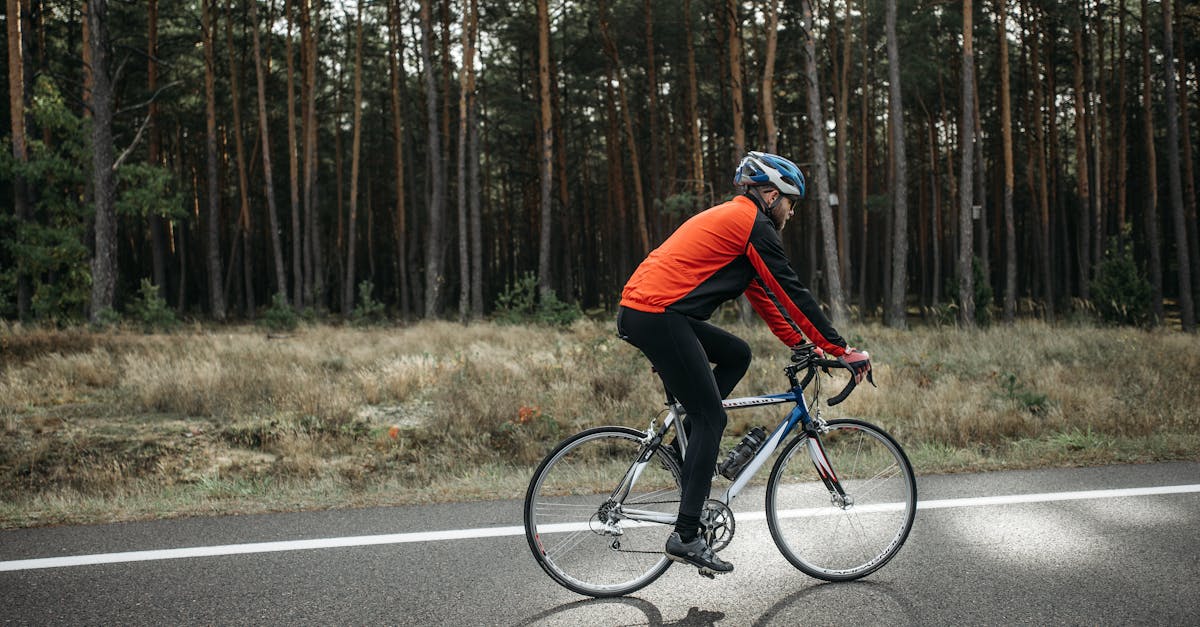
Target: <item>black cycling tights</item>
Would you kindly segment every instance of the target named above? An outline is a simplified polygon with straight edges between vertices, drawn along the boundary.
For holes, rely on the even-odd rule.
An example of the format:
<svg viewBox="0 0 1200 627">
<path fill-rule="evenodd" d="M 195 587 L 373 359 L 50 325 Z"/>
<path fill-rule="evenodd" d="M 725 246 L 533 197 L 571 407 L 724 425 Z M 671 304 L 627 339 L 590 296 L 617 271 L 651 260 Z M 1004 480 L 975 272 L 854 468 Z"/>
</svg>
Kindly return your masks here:
<svg viewBox="0 0 1200 627">
<path fill-rule="evenodd" d="M 618 312 L 617 325 L 620 336 L 641 350 L 656 368 L 666 387 L 684 407 L 687 413 L 688 450 L 683 465 L 681 499 L 677 529 L 683 537 L 694 535 L 704 502 L 708 497 L 722 434 L 727 424 L 727 416 L 721 404 L 747 371 L 751 358 L 750 346 L 739 338 L 711 324 L 673 312 L 647 313 L 623 307 Z"/>
</svg>

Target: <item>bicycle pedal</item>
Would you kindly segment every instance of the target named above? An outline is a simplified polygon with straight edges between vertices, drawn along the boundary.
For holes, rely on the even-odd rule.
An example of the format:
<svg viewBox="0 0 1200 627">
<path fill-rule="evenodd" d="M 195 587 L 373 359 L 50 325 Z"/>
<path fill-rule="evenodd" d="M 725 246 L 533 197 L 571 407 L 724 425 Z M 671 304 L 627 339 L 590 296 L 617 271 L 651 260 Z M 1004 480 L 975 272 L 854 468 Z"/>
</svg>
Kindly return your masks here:
<svg viewBox="0 0 1200 627">
<path fill-rule="evenodd" d="M 703 577 L 710 579 L 715 579 L 715 575 L 720 573 L 711 569 L 700 567 L 698 569 L 698 574 Z"/>
</svg>

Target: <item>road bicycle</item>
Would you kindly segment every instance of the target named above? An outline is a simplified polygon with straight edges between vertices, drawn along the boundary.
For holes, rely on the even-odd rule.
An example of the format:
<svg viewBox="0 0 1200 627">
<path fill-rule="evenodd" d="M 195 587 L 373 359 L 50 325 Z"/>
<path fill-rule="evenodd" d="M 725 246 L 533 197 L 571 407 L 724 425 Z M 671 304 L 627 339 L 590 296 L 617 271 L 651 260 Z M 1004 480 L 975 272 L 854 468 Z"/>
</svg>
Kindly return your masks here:
<svg viewBox="0 0 1200 627">
<path fill-rule="evenodd" d="M 763 429 L 748 434 L 715 471 L 731 481 L 721 494 L 716 481 L 701 513 L 701 532 L 714 552 L 726 548 L 735 535 L 736 524 L 730 504 L 778 449 L 778 455 L 766 482 L 765 513 L 771 536 L 783 556 L 804 574 L 827 581 L 850 581 L 874 573 L 898 553 L 910 532 L 918 503 L 914 472 L 901 446 L 883 429 L 858 419 L 822 420 L 819 407 L 821 371 L 851 367 L 842 359 L 828 359 L 810 344 L 794 349 L 790 364 L 783 369 L 791 385 L 788 392 L 724 400 L 726 410 L 791 403 L 795 406 L 769 434 Z M 686 429 L 679 428 L 685 409 L 667 392 L 666 410 L 660 427 L 657 415 L 644 431 L 621 426 L 605 426 L 585 430 L 559 443 L 542 461 L 530 481 L 524 504 L 524 525 L 529 546 L 540 567 L 559 584 L 579 594 L 595 597 L 621 596 L 643 588 L 663 574 L 672 564 L 662 550 L 674 523 L 679 504 L 681 459 L 687 455 Z M 827 404 L 834 405 L 845 399 L 856 387 L 855 377 Z M 812 405 L 803 394 L 812 382 Z"/>
</svg>

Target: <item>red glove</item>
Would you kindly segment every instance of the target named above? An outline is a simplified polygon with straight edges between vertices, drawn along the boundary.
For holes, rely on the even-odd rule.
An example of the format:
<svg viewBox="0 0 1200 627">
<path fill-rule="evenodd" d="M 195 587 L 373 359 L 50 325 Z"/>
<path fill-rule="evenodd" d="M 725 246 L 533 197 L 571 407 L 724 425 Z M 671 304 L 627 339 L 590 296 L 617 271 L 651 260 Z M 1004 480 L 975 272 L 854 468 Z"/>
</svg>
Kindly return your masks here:
<svg viewBox="0 0 1200 627">
<path fill-rule="evenodd" d="M 846 352 L 842 355 L 842 359 L 850 365 L 856 383 L 861 383 L 871 370 L 870 355 L 865 351 L 859 351 L 853 348 L 847 347 Z"/>
</svg>

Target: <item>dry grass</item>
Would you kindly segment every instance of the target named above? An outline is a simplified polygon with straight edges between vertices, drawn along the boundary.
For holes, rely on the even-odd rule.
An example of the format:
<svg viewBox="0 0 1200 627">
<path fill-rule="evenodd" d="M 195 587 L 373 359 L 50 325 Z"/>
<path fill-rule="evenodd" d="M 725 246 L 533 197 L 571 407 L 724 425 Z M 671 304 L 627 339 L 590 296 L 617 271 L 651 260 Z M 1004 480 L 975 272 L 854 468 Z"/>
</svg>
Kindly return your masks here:
<svg viewBox="0 0 1200 627">
<path fill-rule="evenodd" d="M 0 328 L 0 527 L 229 512 L 249 512 L 480 498 L 512 498 L 522 493 L 531 468 L 556 441 L 582 428 L 604 423 L 644 426 L 661 408 L 661 390 L 640 353 L 615 338 L 610 321 L 582 322 L 566 330 L 474 324 L 430 323 L 392 328 L 303 327 L 291 337 L 273 340 L 256 328 L 195 328 L 167 335 Z M 1025 324 L 974 331 L 938 327 L 901 332 L 871 325 L 854 328 L 851 341 L 874 354 L 880 390 L 864 389 L 824 416 L 857 415 L 883 425 L 905 445 L 919 472 L 1200 458 L 1200 414 L 1194 411 L 1193 379 L 1200 370 L 1200 339 L 1173 332 Z M 753 343 L 756 360 L 735 395 L 781 391 L 786 353 L 761 325 L 732 329 Z M 730 442 L 753 425 L 778 420 L 772 412 L 753 410 L 731 414 Z"/>
</svg>

